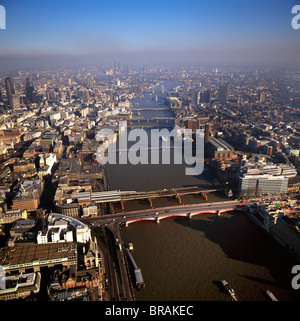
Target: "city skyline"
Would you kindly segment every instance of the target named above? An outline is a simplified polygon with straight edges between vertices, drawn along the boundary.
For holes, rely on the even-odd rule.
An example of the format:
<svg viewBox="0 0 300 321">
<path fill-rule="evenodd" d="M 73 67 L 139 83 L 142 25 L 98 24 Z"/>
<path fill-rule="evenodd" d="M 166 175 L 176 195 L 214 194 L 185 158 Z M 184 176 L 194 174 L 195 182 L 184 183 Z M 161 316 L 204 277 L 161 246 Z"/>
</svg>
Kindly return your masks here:
<svg viewBox="0 0 300 321">
<path fill-rule="evenodd" d="M 0 301 L 18 304 L 22 302 L 96 302 L 97 316 L 176 316 L 203 317 L 202 303 L 217 301 L 300 301 L 300 287 L 300 61 L 299 57 L 300 5 L 288 0 L 225 0 L 165 0 L 91 1 L 6 1 L 0 2 Z M 130 302 L 130 307 L 118 308 L 120 301 Z M 143 300 L 145 308 L 138 307 Z"/>
<path fill-rule="evenodd" d="M 299 40 L 300 33 L 291 26 L 292 15 L 291 9 L 297 2 L 280 0 L 272 1 L 234 1 L 180 1 L 144 1 L 140 2 L 135 0 L 107 2 L 90 0 L 83 3 L 76 1 L 55 1 L 41 2 L 33 0 L 28 2 L 4 1 L 0 4 L 6 8 L 6 30 L 0 30 L 1 49 L 0 54 L 2 64 L 43 64 L 47 63 L 70 64 L 109 62 L 116 60 L 131 64 L 132 63 L 191 63 L 242 64 L 279 63 L 298 64 Z"/>
</svg>

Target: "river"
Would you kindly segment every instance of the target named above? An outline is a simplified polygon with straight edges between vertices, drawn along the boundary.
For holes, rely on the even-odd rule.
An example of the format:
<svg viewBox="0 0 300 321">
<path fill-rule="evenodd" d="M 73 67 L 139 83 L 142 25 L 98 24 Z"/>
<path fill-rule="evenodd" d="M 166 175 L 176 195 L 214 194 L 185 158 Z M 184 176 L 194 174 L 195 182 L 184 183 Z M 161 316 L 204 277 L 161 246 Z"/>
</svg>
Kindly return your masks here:
<svg viewBox="0 0 300 321">
<path fill-rule="evenodd" d="M 216 216 L 209 214 L 204 214 L 194 217 L 190 220 L 183 218 L 170 219 L 162 220 L 160 224 L 149 222 L 142 222 L 131 224 L 127 228 L 121 227 L 122 240 L 127 244 L 132 241 L 134 247 L 133 256 L 144 277 L 146 287 L 140 291 L 135 291 L 136 300 L 142 301 L 146 300 L 221 301 L 230 301 L 231 297 L 221 290 L 218 281 L 226 279 L 236 292 L 238 300 L 245 301 L 263 301 L 268 300 L 264 291 L 270 289 L 279 300 L 288 301 L 299 300 L 299 293 L 291 288 L 292 273 L 291 268 L 295 263 L 280 245 L 271 239 L 241 212 L 232 212 Z M 176 165 L 132 165 L 107 165 L 111 189 L 144 191 L 176 187 L 199 186 L 212 186 L 206 175 L 190 176 L 185 175 L 186 164 Z M 166 94 L 162 95 L 158 86 L 155 90 L 158 96 L 158 101 L 150 97 L 151 92 L 141 95 L 132 102 L 141 109 L 140 113 L 142 117 L 173 117 L 172 111 L 142 111 L 143 108 L 165 107 L 164 98 Z M 149 204 L 143 201 L 126 204 L 125 210 L 132 210 L 140 208 L 149 208 Z M 167 206 L 177 203 L 175 199 L 164 200 L 160 199 L 153 202 L 154 207 Z M 186 196 L 182 201 L 188 203 L 203 202 L 200 196 Z M 226 196 L 219 194 L 209 195 L 209 201 L 223 200 Z M 179 84 L 172 82 L 164 81 L 165 91 L 170 90 Z"/>
</svg>

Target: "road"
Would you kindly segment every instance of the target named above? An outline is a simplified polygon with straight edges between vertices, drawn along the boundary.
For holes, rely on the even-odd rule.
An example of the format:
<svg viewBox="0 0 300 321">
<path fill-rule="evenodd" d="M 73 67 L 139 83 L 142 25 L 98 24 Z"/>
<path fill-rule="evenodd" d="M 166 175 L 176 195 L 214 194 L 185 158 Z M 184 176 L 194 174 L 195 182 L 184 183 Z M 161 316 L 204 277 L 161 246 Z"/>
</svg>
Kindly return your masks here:
<svg viewBox="0 0 300 321">
<path fill-rule="evenodd" d="M 95 226 L 106 226 L 124 224 L 136 220 L 149 219 L 157 217 L 162 218 L 166 216 L 178 216 L 176 215 L 187 216 L 189 213 L 192 216 L 199 213 L 210 212 L 215 212 L 218 210 L 224 211 L 223 210 L 234 208 L 237 207 L 242 203 L 239 201 L 227 201 L 225 202 L 217 202 L 209 203 L 193 204 L 181 205 L 168 207 L 153 209 L 147 209 L 128 212 L 85 218 L 80 219 L 85 223 L 91 225 L 91 227 Z M 253 203 L 249 202 L 243 205 L 249 206 Z"/>
</svg>

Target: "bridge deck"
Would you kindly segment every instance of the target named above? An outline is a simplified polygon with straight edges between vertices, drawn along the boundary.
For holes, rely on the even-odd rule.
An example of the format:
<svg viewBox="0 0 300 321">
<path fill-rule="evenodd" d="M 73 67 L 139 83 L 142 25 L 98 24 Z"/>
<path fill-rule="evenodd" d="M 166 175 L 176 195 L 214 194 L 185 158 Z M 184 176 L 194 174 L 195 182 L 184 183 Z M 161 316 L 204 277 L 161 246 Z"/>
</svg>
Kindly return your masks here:
<svg viewBox="0 0 300 321">
<path fill-rule="evenodd" d="M 184 188 L 178 188 L 168 189 L 153 191 L 140 192 L 132 191 L 116 191 L 94 192 L 87 192 L 73 193 L 71 196 L 72 199 L 77 199 L 80 203 L 89 202 L 102 203 L 115 202 L 135 200 L 142 199 L 149 199 L 163 197 L 173 197 L 175 196 L 180 197 L 184 195 L 193 194 L 208 193 L 225 190 L 222 188 L 210 188 L 212 189 L 197 187 L 188 187 Z"/>
</svg>

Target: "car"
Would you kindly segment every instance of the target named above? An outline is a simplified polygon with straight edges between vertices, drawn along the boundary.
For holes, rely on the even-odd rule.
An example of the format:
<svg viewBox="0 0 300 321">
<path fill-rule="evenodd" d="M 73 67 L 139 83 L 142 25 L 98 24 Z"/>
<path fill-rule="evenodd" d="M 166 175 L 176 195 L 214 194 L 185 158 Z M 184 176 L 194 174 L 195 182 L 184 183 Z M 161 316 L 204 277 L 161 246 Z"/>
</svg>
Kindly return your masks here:
<svg viewBox="0 0 300 321">
<path fill-rule="evenodd" d="M 126 218 L 126 216 L 123 216 L 123 218 Z"/>
<path fill-rule="evenodd" d="M 113 223 L 115 220 L 116 219 L 112 219 Z"/>
<path fill-rule="evenodd" d="M 166 210 L 166 212 L 170 212 L 170 210 Z"/>
<path fill-rule="evenodd" d="M 158 215 L 158 212 L 156 212 L 155 215 Z"/>
</svg>

